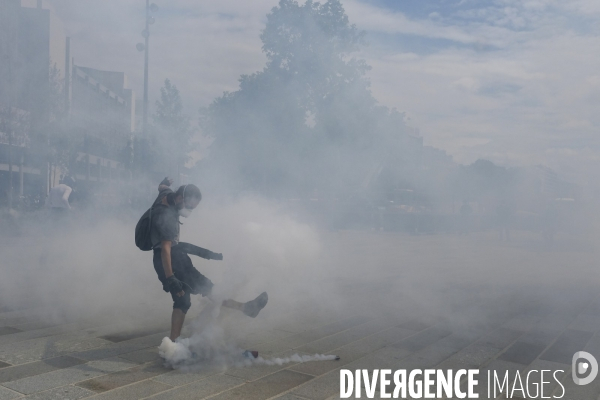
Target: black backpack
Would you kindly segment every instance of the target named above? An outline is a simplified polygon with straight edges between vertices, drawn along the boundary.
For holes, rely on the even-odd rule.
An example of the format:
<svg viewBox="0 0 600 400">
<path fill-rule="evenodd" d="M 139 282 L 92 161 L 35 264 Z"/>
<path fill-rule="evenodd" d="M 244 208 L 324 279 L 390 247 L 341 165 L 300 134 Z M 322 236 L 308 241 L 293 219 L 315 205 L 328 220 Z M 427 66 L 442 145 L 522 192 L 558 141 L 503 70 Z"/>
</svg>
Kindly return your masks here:
<svg viewBox="0 0 600 400">
<path fill-rule="evenodd" d="M 151 238 L 152 215 L 152 211 L 154 207 L 150 207 L 141 217 L 136 225 L 135 232 L 135 241 L 136 245 L 140 250 L 145 251 L 149 251 L 153 249 Z"/>
</svg>

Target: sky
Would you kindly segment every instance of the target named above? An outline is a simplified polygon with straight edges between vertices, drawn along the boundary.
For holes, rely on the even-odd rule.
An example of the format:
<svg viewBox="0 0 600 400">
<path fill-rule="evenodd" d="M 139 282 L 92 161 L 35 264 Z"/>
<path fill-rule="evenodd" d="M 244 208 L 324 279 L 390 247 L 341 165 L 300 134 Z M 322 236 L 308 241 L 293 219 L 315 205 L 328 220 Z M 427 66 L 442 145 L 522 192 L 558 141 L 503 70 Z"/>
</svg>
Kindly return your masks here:
<svg viewBox="0 0 600 400">
<path fill-rule="evenodd" d="M 587 185 L 596 179 L 593 173 L 600 165 L 600 143 L 598 137 L 600 94 L 600 3 L 596 0 L 373 0 L 342 0 L 350 21 L 366 33 L 367 44 L 357 55 L 373 66 L 368 76 L 374 96 L 381 104 L 405 112 L 408 124 L 418 129 L 426 144 L 446 150 L 458 163 L 469 163 L 485 157 L 503 166 L 545 165 L 555 169 L 566 178 Z M 167 2 L 155 0 L 158 7 L 150 38 L 150 97 L 152 106 L 166 77 L 181 90 L 187 114 L 195 119 L 199 107 L 205 106 L 224 92 L 237 90 L 239 76 L 261 70 L 266 59 L 261 50 L 260 33 L 266 23 L 266 15 L 279 0 L 171 0 Z M 124 71 L 129 77 L 132 86 L 141 100 L 143 76 L 143 54 L 134 49 L 144 27 L 144 0 L 46 0 L 63 23 L 71 41 L 76 64 L 102 69 Z"/>
</svg>

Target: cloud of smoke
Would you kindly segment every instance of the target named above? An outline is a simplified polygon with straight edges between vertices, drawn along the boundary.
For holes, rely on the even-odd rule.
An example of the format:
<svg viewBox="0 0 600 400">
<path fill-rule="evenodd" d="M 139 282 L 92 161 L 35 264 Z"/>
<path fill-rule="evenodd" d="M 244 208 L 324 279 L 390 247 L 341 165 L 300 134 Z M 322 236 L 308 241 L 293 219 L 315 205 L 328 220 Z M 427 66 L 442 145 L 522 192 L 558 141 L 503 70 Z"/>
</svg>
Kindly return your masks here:
<svg viewBox="0 0 600 400">
<path fill-rule="evenodd" d="M 172 341 L 166 336 L 159 347 L 159 353 L 165 360 L 166 364 L 176 369 L 187 371 L 200 367 L 248 367 L 262 365 L 269 366 L 318 361 L 329 361 L 337 359 L 335 355 L 316 354 L 312 355 L 303 355 L 295 354 L 285 357 L 264 358 L 260 355 L 256 358 L 232 342 L 226 342 L 221 328 L 216 324 L 212 324 L 198 333 L 194 333 L 190 338 L 180 338 Z"/>
</svg>

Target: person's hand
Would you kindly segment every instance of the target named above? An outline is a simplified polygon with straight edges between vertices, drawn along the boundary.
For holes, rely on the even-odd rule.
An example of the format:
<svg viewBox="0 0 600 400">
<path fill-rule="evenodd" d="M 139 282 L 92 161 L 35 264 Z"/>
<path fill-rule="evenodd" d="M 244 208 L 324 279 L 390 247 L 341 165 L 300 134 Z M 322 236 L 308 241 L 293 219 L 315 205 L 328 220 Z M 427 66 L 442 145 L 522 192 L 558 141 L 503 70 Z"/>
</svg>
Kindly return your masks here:
<svg viewBox="0 0 600 400">
<path fill-rule="evenodd" d="M 214 251 L 211 255 L 211 259 L 214 260 L 223 260 L 223 254 L 221 253 L 214 253 Z"/>
<path fill-rule="evenodd" d="M 169 292 L 173 293 L 177 296 L 180 297 L 184 295 L 185 293 L 183 289 L 183 283 L 174 275 L 169 276 L 165 281 L 165 285 Z"/>
<path fill-rule="evenodd" d="M 166 177 L 161 181 L 160 185 L 171 186 L 171 185 L 174 181 L 174 179 Z"/>
</svg>

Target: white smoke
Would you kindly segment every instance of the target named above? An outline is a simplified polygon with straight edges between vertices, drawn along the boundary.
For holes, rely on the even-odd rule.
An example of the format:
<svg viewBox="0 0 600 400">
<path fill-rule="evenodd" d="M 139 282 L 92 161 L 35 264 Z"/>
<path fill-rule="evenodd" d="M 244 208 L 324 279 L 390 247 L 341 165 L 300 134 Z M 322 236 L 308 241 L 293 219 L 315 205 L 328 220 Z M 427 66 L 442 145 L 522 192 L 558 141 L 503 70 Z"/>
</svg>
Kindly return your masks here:
<svg viewBox="0 0 600 400">
<path fill-rule="evenodd" d="M 322 354 L 306 355 L 294 354 L 288 357 L 277 357 L 269 358 L 246 356 L 247 352 L 239 347 L 233 345 L 227 346 L 219 346 L 201 334 L 194 334 L 191 338 L 177 339 L 173 342 L 170 338 L 165 337 L 159 347 L 159 355 L 165 359 L 166 364 L 176 369 L 189 369 L 196 364 L 225 367 L 248 367 L 256 365 L 265 365 L 269 366 L 286 364 L 291 363 L 300 363 L 316 361 L 330 361 L 339 358 L 335 355 L 326 355 Z"/>
<path fill-rule="evenodd" d="M 221 303 L 215 301 L 204 308 L 192 325 L 194 333 L 188 338 L 179 338 L 174 341 L 167 337 L 163 339 L 159 349 L 159 355 L 164 358 L 167 365 L 175 369 L 192 370 L 196 367 L 219 367 L 223 368 L 234 367 L 248 367 L 256 365 L 281 365 L 289 363 L 301 363 L 306 362 L 335 360 L 337 356 L 320 354 L 308 355 L 295 354 L 285 357 L 264 358 L 260 356 L 256 357 L 252 356 L 249 351 L 241 348 L 231 341 L 227 340 L 222 328 L 218 323 L 218 319 L 220 308 L 215 305 Z"/>
</svg>

